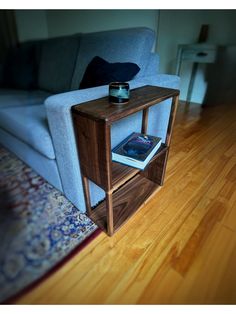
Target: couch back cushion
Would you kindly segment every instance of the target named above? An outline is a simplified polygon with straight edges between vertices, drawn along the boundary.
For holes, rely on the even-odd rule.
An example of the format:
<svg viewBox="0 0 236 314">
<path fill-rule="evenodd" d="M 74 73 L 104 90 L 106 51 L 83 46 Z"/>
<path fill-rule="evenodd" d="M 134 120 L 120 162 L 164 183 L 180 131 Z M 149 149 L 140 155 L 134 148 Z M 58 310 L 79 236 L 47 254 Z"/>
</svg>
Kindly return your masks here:
<svg viewBox="0 0 236 314">
<path fill-rule="evenodd" d="M 75 67 L 78 52 L 80 37 L 79 35 L 73 35 L 62 37 L 49 39 L 42 42 L 41 47 L 39 69 L 38 84 L 38 88 L 44 90 L 54 93 L 58 93 L 67 91 L 71 90 L 71 83 Z"/>
<path fill-rule="evenodd" d="M 95 56 L 99 56 L 109 62 L 130 62 L 135 63 L 140 67 L 140 71 L 137 75 L 137 77 L 141 77 L 145 75 L 145 73 L 150 55 L 151 50 L 153 46 L 155 38 L 155 33 L 150 29 L 142 27 L 134 28 L 100 32 L 94 33 L 82 34 L 81 37 L 79 50 L 71 88 L 76 89 L 78 88 L 88 65 Z"/>
<path fill-rule="evenodd" d="M 16 47 L 11 48 L 8 53 L 3 69 L 3 86 L 8 88 L 27 89 L 27 90 L 31 89 L 35 89 L 37 86 L 37 58 L 36 47 L 33 42 L 25 42 Z"/>
</svg>

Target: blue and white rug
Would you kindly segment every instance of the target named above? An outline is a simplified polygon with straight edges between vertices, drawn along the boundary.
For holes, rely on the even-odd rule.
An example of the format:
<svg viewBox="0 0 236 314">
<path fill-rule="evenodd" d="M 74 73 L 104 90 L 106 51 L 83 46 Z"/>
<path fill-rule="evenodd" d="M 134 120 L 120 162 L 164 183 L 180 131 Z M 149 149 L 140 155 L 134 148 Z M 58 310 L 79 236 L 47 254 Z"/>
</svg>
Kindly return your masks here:
<svg viewBox="0 0 236 314">
<path fill-rule="evenodd" d="M 27 287 L 41 278 L 72 252 L 83 244 L 84 240 L 95 236 L 97 227 L 86 215 L 82 213 L 76 208 L 58 191 L 11 153 L 0 147 L 0 239 L 1 243 L 0 248 L 0 303 L 6 302 L 6 300 L 18 294 Z"/>
</svg>

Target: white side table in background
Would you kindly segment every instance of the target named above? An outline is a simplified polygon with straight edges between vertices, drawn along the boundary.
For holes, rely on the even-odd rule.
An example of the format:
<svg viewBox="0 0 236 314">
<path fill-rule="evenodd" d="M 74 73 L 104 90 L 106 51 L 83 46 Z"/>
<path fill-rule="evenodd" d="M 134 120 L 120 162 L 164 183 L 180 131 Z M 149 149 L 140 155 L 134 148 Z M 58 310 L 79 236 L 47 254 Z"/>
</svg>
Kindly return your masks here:
<svg viewBox="0 0 236 314">
<path fill-rule="evenodd" d="M 210 44 L 202 43 L 198 43 L 196 44 L 192 44 L 178 45 L 177 59 L 176 64 L 176 75 L 180 76 L 182 62 L 185 61 L 192 62 L 193 66 L 190 80 L 187 94 L 186 103 L 190 103 L 193 86 L 197 70 L 198 64 L 199 63 L 214 63 L 216 59 L 217 47 L 218 46 Z"/>
</svg>

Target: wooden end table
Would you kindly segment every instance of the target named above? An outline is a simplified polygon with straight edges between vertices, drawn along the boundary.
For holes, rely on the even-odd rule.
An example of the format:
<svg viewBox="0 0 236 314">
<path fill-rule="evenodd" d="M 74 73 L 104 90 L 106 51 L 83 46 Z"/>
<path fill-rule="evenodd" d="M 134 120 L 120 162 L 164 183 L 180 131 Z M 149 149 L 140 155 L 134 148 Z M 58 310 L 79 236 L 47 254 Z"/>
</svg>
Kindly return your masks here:
<svg viewBox="0 0 236 314">
<path fill-rule="evenodd" d="M 86 206 L 88 216 L 111 237 L 143 204 L 158 188 L 163 185 L 165 172 L 173 126 L 178 102 L 179 90 L 164 88 L 153 86 L 145 86 L 140 88 L 135 89 L 130 91 L 130 101 L 124 105 L 118 105 L 110 104 L 107 97 L 102 98 L 77 105 L 72 107 L 72 113 L 78 149 Z M 149 107 L 172 97 L 172 103 L 167 132 L 166 139 L 144 170 L 141 170 L 111 161 L 111 127 L 112 123 L 135 113 L 139 111 L 143 111 L 141 132 L 145 134 L 147 129 Z M 106 197 L 99 205 L 92 209 L 90 200 L 89 179 L 105 191 Z"/>
</svg>

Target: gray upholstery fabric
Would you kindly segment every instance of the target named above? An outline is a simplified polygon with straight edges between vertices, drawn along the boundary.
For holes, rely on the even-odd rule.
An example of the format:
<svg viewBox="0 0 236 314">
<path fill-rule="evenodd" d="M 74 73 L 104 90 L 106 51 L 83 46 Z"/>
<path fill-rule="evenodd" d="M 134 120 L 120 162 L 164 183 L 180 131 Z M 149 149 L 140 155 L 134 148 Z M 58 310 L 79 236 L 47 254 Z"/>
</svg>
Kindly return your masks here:
<svg viewBox="0 0 236 314">
<path fill-rule="evenodd" d="M 70 36 L 50 39 L 43 42 L 41 48 L 41 58 L 39 66 L 39 70 L 38 85 L 39 89 L 49 91 L 54 93 L 58 93 L 68 91 L 71 89 L 71 82 L 73 75 L 75 67 L 76 59 L 78 53 L 79 41 L 79 35 Z"/>
<path fill-rule="evenodd" d="M 0 108 L 8 108 L 13 107 L 30 106 L 34 105 L 41 104 L 43 103 L 45 99 L 51 95 L 51 93 L 43 91 L 38 90 L 34 90 L 26 91 L 28 90 L 8 89 L 0 89 Z"/>
<path fill-rule="evenodd" d="M 145 72 L 145 76 L 152 76 L 157 74 L 158 72 L 159 74 L 159 55 L 155 53 L 150 53 L 150 55 L 146 68 Z"/>
<path fill-rule="evenodd" d="M 136 77 L 144 77 L 150 54 L 155 38 L 155 33 L 148 28 L 140 27 L 141 28 L 115 30 L 95 33 L 83 34 L 81 36 L 80 46 L 75 70 L 72 82 L 72 89 L 76 89 L 78 88 L 88 64 L 95 56 L 99 56 L 109 62 L 131 62 L 135 63 L 140 67 L 140 71 Z"/>
<path fill-rule="evenodd" d="M 63 192 L 60 176 L 58 170 L 56 159 L 49 159 L 24 142 L 20 140 L 14 136 L 0 128 L 0 143 L 5 147 L 15 154 L 49 182 L 59 190 Z"/>
<path fill-rule="evenodd" d="M 0 127 L 6 131 L 13 135 L 20 140 L 26 143 L 49 159 L 55 159 L 54 150 L 51 137 L 48 126 L 48 122 L 47 120 L 45 106 L 43 104 L 39 105 L 13 108 L 8 108 L 0 109 Z"/>
</svg>

